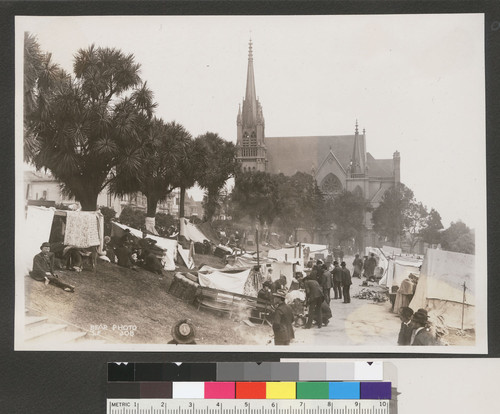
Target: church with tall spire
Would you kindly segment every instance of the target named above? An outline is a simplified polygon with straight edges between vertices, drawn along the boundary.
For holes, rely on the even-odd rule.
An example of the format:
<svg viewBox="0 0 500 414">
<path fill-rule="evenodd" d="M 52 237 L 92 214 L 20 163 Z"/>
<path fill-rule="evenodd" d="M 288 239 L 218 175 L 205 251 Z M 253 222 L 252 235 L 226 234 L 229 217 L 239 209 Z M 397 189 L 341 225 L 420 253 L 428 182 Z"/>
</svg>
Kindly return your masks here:
<svg viewBox="0 0 500 414">
<path fill-rule="evenodd" d="M 358 120 L 355 121 L 354 134 L 342 135 L 275 137 L 266 137 L 262 105 L 257 98 L 253 62 L 253 45 L 251 39 L 249 43 L 246 89 L 245 96 L 238 109 L 237 122 L 237 158 L 243 172 L 261 171 L 291 176 L 298 172 L 310 173 L 316 180 L 319 187 L 326 196 L 333 196 L 345 190 L 358 194 L 367 200 L 374 209 L 379 205 L 386 190 L 400 181 L 400 155 L 398 151 L 394 152 L 392 158 L 384 159 L 375 159 L 366 149 L 366 133 L 365 128 L 360 134 Z M 365 218 L 366 228 L 371 229 L 371 214 L 367 210 Z"/>
</svg>

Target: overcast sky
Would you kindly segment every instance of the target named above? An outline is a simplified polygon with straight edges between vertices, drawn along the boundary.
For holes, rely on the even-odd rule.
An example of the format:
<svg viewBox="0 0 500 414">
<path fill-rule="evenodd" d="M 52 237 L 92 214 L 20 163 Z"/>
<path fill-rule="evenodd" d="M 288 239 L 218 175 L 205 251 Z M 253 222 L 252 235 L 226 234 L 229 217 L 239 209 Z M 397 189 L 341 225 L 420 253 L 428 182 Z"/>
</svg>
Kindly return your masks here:
<svg viewBox="0 0 500 414">
<path fill-rule="evenodd" d="M 153 91 L 158 104 L 157 115 L 168 121 L 174 120 L 182 124 L 195 136 L 208 131 L 216 132 L 228 140 L 236 142 L 236 115 L 245 90 L 249 37 L 253 42 L 256 91 L 263 108 L 267 136 L 336 135 L 353 134 L 356 118 L 361 129 L 366 128 L 368 151 L 376 158 L 391 158 L 394 151 L 401 152 L 401 180 L 413 190 L 417 199 L 441 212 L 444 226 L 460 218 L 473 228 L 484 226 L 485 198 L 485 113 L 483 15 L 324 16 L 156 17 L 16 17 L 17 48 L 22 47 L 22 32 L 28 31 L 36 35 L 43 50 L 51 52 L 54 60 L 71 72 L 74 52 L 91 45 L 114 47 L 133 54 L 142 66 L 142 77 Z"/>
</svg>

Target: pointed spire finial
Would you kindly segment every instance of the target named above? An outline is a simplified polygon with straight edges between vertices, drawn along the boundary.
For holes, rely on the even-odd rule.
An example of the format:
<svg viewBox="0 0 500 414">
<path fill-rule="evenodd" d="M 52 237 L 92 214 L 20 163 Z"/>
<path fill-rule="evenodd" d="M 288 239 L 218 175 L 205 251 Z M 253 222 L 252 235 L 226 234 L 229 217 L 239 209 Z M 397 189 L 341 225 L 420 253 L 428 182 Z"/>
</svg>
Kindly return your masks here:
<svg viewBox="0 0 500 414">
<path fill-rule="evenodd" d="M 366 130 L 367 129 L 363 128 L 363 135 L 366 135 Z"/>
<path fill-rule="evenodd" d="M 358 121 L 356 118 L 355 131 L 356 136 L 358 133 Z"/>
<path fill-rule="evenodd" d="M 248 56 L 249 60 L 253 60 L 253 55 L 252 40 L 250 37 L 249 44 L 249 52 Z"/>
</svg>

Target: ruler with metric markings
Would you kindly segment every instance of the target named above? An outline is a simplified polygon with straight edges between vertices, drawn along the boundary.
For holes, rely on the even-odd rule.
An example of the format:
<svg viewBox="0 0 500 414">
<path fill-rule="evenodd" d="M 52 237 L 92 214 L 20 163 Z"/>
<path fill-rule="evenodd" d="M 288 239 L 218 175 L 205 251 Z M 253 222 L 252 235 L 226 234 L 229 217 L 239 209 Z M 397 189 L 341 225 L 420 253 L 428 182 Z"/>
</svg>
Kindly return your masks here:
<svg viewBox="0 0 500 414">
<path fill-rule="evenodd" d="M 389 414 L 389 400 L 288 400 L 284 399 L 274 400 L 267 399 L 263 400 L 225 400 L 165 399 L 158 398 L 154 399 L 142 398 L 138 399 L 107 399 L 107 414 Z"/>
</svg>

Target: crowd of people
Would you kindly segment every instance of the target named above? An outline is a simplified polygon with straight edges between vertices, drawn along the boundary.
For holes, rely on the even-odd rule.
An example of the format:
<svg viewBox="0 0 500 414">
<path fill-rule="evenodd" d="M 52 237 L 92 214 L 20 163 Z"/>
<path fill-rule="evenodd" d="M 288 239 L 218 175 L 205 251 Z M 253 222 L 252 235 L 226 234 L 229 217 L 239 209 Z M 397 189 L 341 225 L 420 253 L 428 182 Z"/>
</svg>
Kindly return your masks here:
<svg viewBox="0 0 500 414">
<path fill-rule="evenodd" d="M 342 300 L 343 305 L 351 303 L 350 292 L 353 277 L 365 277 L 369 281 L 378 264 L 373 254 L 362 259 L 356 254 L 352 264 L 353 273 L 348 269 L 345 261 L 339 262 L 335 260 L 331 265 L 318 259 L 309 272 L 305 275 L 301 272 L 297 272 L 288 290 L 285 275 L 274 281 L 268 280 L 264 281 L 262 289 L 258 293 L 258 300 L 267 303 L 272 304 L 273 310 L 271 317 L 275 345 L 289 345 L 295 336 L 294 327 L 301 326 L 307 330 L 314 326 L 319 329 L 327 325 L 332 315 L 330 304 L 332 300 Z M 419 278 L 412 274 L 405 281 L 409 286 L 409 290 L 402 286 L 396 300 L 398 304 L 398 314 L 401 320 L 401 326 L 397 341 L 397 345 L 438 345 L 437 340 L 431 332 L 428 314 L 425 309 L 420 309 L 415 312 L 408 306 Z M 305 292 L 304 309 L 304 314 L 298 314 L 292 299 L 298 296 L 290 293 L 296 290 Z M 303 325 L 297 323 L 299 317 L 303 317 Z M 408 297 L 406 290 L 410 292 Z"/>
<path fill-rule="evenodd" d="M 84 269 L 84 259 L 89 257 L 91 269 L 95 269 L 96 264 L 97 248 L 82 249 L 71 246 L 62 246 L 58 243 L 43 242 L 40 248 L 41 252 L 34 256 L 32 270 L 29 274 L 33 279 L 62 289 L 67 292 L 74 292 L 75 287 L 62 281 L 54 269 L 59 268 L 80 272 Z M 161 260 L 162 250 L 155 246 L 156 241 L 149 238 L 144 233 L 142 239 L 133 237 L 127 230 L 122 237 L 104 237 L 104 249 L 100 253 L 102 259 L 136 271 L 139 266 L 147 270 L 161 275 L 163 267 Z"/>
</svg>

